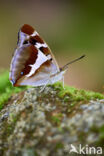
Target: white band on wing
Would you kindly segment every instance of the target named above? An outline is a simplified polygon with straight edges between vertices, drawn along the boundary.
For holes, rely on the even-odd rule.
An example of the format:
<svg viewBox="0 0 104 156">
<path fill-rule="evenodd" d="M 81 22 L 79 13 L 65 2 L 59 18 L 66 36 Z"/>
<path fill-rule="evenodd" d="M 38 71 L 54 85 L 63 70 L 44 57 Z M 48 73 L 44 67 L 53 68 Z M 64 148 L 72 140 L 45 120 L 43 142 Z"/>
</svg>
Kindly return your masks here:
<svg viewBox="0 0 104 156">
<path fill-rule="evenodd" d="M 30 36 L 34 36 L 39 35 L 36 30 L 35 32 L 34 30 L 34 33 Z"/>
<path fill-rule="evenodd" d="M 42 64 L 48 60 L 50 59 L 46 56 L 40 51 L 38 51 L 38 56 L 36 62 L 32 65 L 28 65 L 31 66 L 31 70 L 29 74 L 25 76 L 28 77 L 32 76 L 35 72 Z"/>
<path fill-rule="evenodd" d="M 41 44 L 43 43 L 39 43 L 37 42 L 35 46 L 37 46 L 35 47 L 39 49 L 41 47 L 47 48 L 47 44 L 45 43 Z"/>
<path fill-rule="evenodd" d="M 50 55 L 51 54 L 47 55 L 48 60 L 49 60 L 53 57 Z"/>
</svg>

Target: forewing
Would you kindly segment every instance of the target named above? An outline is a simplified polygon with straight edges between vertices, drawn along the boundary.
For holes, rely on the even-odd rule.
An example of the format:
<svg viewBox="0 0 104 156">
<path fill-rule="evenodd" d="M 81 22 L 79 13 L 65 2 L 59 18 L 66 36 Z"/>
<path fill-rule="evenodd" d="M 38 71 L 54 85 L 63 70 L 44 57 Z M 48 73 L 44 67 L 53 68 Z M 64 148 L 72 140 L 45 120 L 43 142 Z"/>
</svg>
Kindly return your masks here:
<svg viewBox="0 0 104 156">
<path fill-rule="evenodd" d="M 56 69 L 56 72 L 59 71 L 59 68 L 54 56 L 51 51 L 49 47 L 46 42 L 42 39 L 36 30 L 29 25 L 25 24 L 21 29 L 21 33 L 23 33 L 29 36 L 29 39 L 26 39 L 30 42 L 29 43 L 33 45 L 40 51 L 45 55 L 46 55 L 48 59 L 52 60 L 52 61 L 56 67 L 57 71 Z"/>
</svg>

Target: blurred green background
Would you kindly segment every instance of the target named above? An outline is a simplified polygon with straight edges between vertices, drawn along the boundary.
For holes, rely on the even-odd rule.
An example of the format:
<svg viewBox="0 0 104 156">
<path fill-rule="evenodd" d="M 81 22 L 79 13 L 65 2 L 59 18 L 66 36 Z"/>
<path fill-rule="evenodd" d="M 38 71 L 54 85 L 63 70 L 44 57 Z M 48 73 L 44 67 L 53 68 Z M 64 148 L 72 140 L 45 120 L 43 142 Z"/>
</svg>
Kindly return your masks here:
<svg viewBox="0 0 104 156">
<path fill-rule="evenodd" d="M 86 58 L 74 64 L 69 66 L 69 69 L 65 76 L 65 83 L 69 85 L 90 90 L 104 92 L 104 49 L 104 5 L 103 1 L 81 1 L 69 0 L 61 1 L 63 0 L 52 1 L 32 0 L 28 1 L 24 0 L 10 0 L 8 1 L 4 0 L 0 2 L 0 69 L 9 69 L 10 64 L 13 52 L 16 47 L 17 39 L 17 34 L 21 26 L 26 23 L 32 25 L 40 34 L 45 40 L 48 44 L 53 52 L 59 65 L 62 66 L 69 61 L 83 54 L 86 54 Z"/>
</svg>

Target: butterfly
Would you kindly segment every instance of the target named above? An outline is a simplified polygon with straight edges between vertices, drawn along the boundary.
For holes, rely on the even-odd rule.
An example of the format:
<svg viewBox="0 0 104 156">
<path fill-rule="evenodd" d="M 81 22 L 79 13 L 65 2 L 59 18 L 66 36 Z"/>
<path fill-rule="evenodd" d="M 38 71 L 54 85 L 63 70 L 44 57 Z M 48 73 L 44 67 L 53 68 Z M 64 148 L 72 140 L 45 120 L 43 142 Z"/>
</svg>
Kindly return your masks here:
<svg viewBox="0 0 104 156">
<path fill-rule="evenodd" d="M 36 30 L 31 26 L 27 24 L 24 24 L 21 28 L 18 34 L 18 38 L 17 47 L 14 53 L 14 55 L 11 62 L 10 69 L 10 74 L 9 78 L 13 86 L 22 86 L 26 85 L 33 86 L 45 86 L 48 84 L 53 84 L 58 81 L 62 79 L 63 79 L 65 73 L 68 67 L 68 65 L 84 57 L 84 55 L 79 58 L 74 60 L 74 61 L 68 63 L 64 66 L 61 68 L 60 69 L 55 58 L 49 47 L 46 42 L 42 39 Z"/>
</svg>

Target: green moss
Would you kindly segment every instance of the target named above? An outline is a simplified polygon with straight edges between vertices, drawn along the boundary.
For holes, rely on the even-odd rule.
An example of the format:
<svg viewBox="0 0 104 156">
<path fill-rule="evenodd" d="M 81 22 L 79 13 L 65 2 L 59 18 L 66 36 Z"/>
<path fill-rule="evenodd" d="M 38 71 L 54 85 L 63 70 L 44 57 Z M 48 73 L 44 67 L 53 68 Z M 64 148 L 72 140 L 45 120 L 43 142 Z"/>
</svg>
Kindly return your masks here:
<svg viewBox="0 0 104 156">
<path fill-rule="evenodd" d="M 99 134 L 99 139 L 96 143 L 97 146 L 100 146 L 98 145 L 103 146 L 104 144 L 104 126 L 103 124 L 100 128 L 96 128 L 96 133 Z"/>
<path fill-rule="evenodd" d="M 95 133 L 95 135 L 98 135 L 98 139 L 95 144 L 97 145 L 95 146 L 102 146 L 103 148 L 104 142 L 104 125 L 103 125 L 99 127 L 94 126 L 92 127 L 91 128 L 91 132 Z"/>
<path fill-rule="evenodd" d="M 9 117 L 10 119 L 9 120 L 14 123 L 17 121 L 17 116 L 15 114 L 11 113 L 10 115 L 9 113 Z"/>
<path fill-rule="evenodd" d="M 77 101 L 75 102 L 82 101 L 87 101 L 97 99 L 104 99 L 104 95 L 96 92 L 81 90 L 79 90 L 73 87 L 65 86 L 65 89 L 63 89 L 63 87 L 61 83 L 60 82 L 56 83 L 52 86 L 56 88 L 54 89 L 58 91 L 58 95 L 60 99 L 61 97 L 65 102 L 72 101 L 70 102 Z"/>
<path fill-rule="evenodd" d="M 5 103 L 6 103 L 13 93 L 17 93 L 25 89 L 27 87 L 13 87 L 9 80 L 9 73 L 7 70 L 6 72 L 2 72 L 0 76 L 0 111 L 2 109 Z"/>
<path fill-rule="evenodd" d="M 4 105 L 8 100 L 11 95 L 10 93 L 4 93 L 0 94 L 0 111 L 2 109 Z"/>
<path fill-rule="evenodd" d="M 100 136 L 100 141 L 102 144 L 103 146 L 104 142 L 104 125 L 102 125 L 99 130 Z"/>
<path fill-rule="evenodd" d="M 56 149 L 60 149 L 64 148 L 64 145 L 61 143 L 57 143 L 55 149 L 58 150 Z"/>
<path fill-rule="evenodd" d="M 62 113 L 58 113 L 56 114 L 51 116 L 51 119 L 54 124 L 59 125 L 61 122 L 63 116 Z"/>
<path fill-rule="evenodd" d="M 61 121 L 59 120 L 61 119 L 56 116 L 52 116 L 51 119 L 54 123 L 59 124 L 60 124 Z"/>
</svg>

